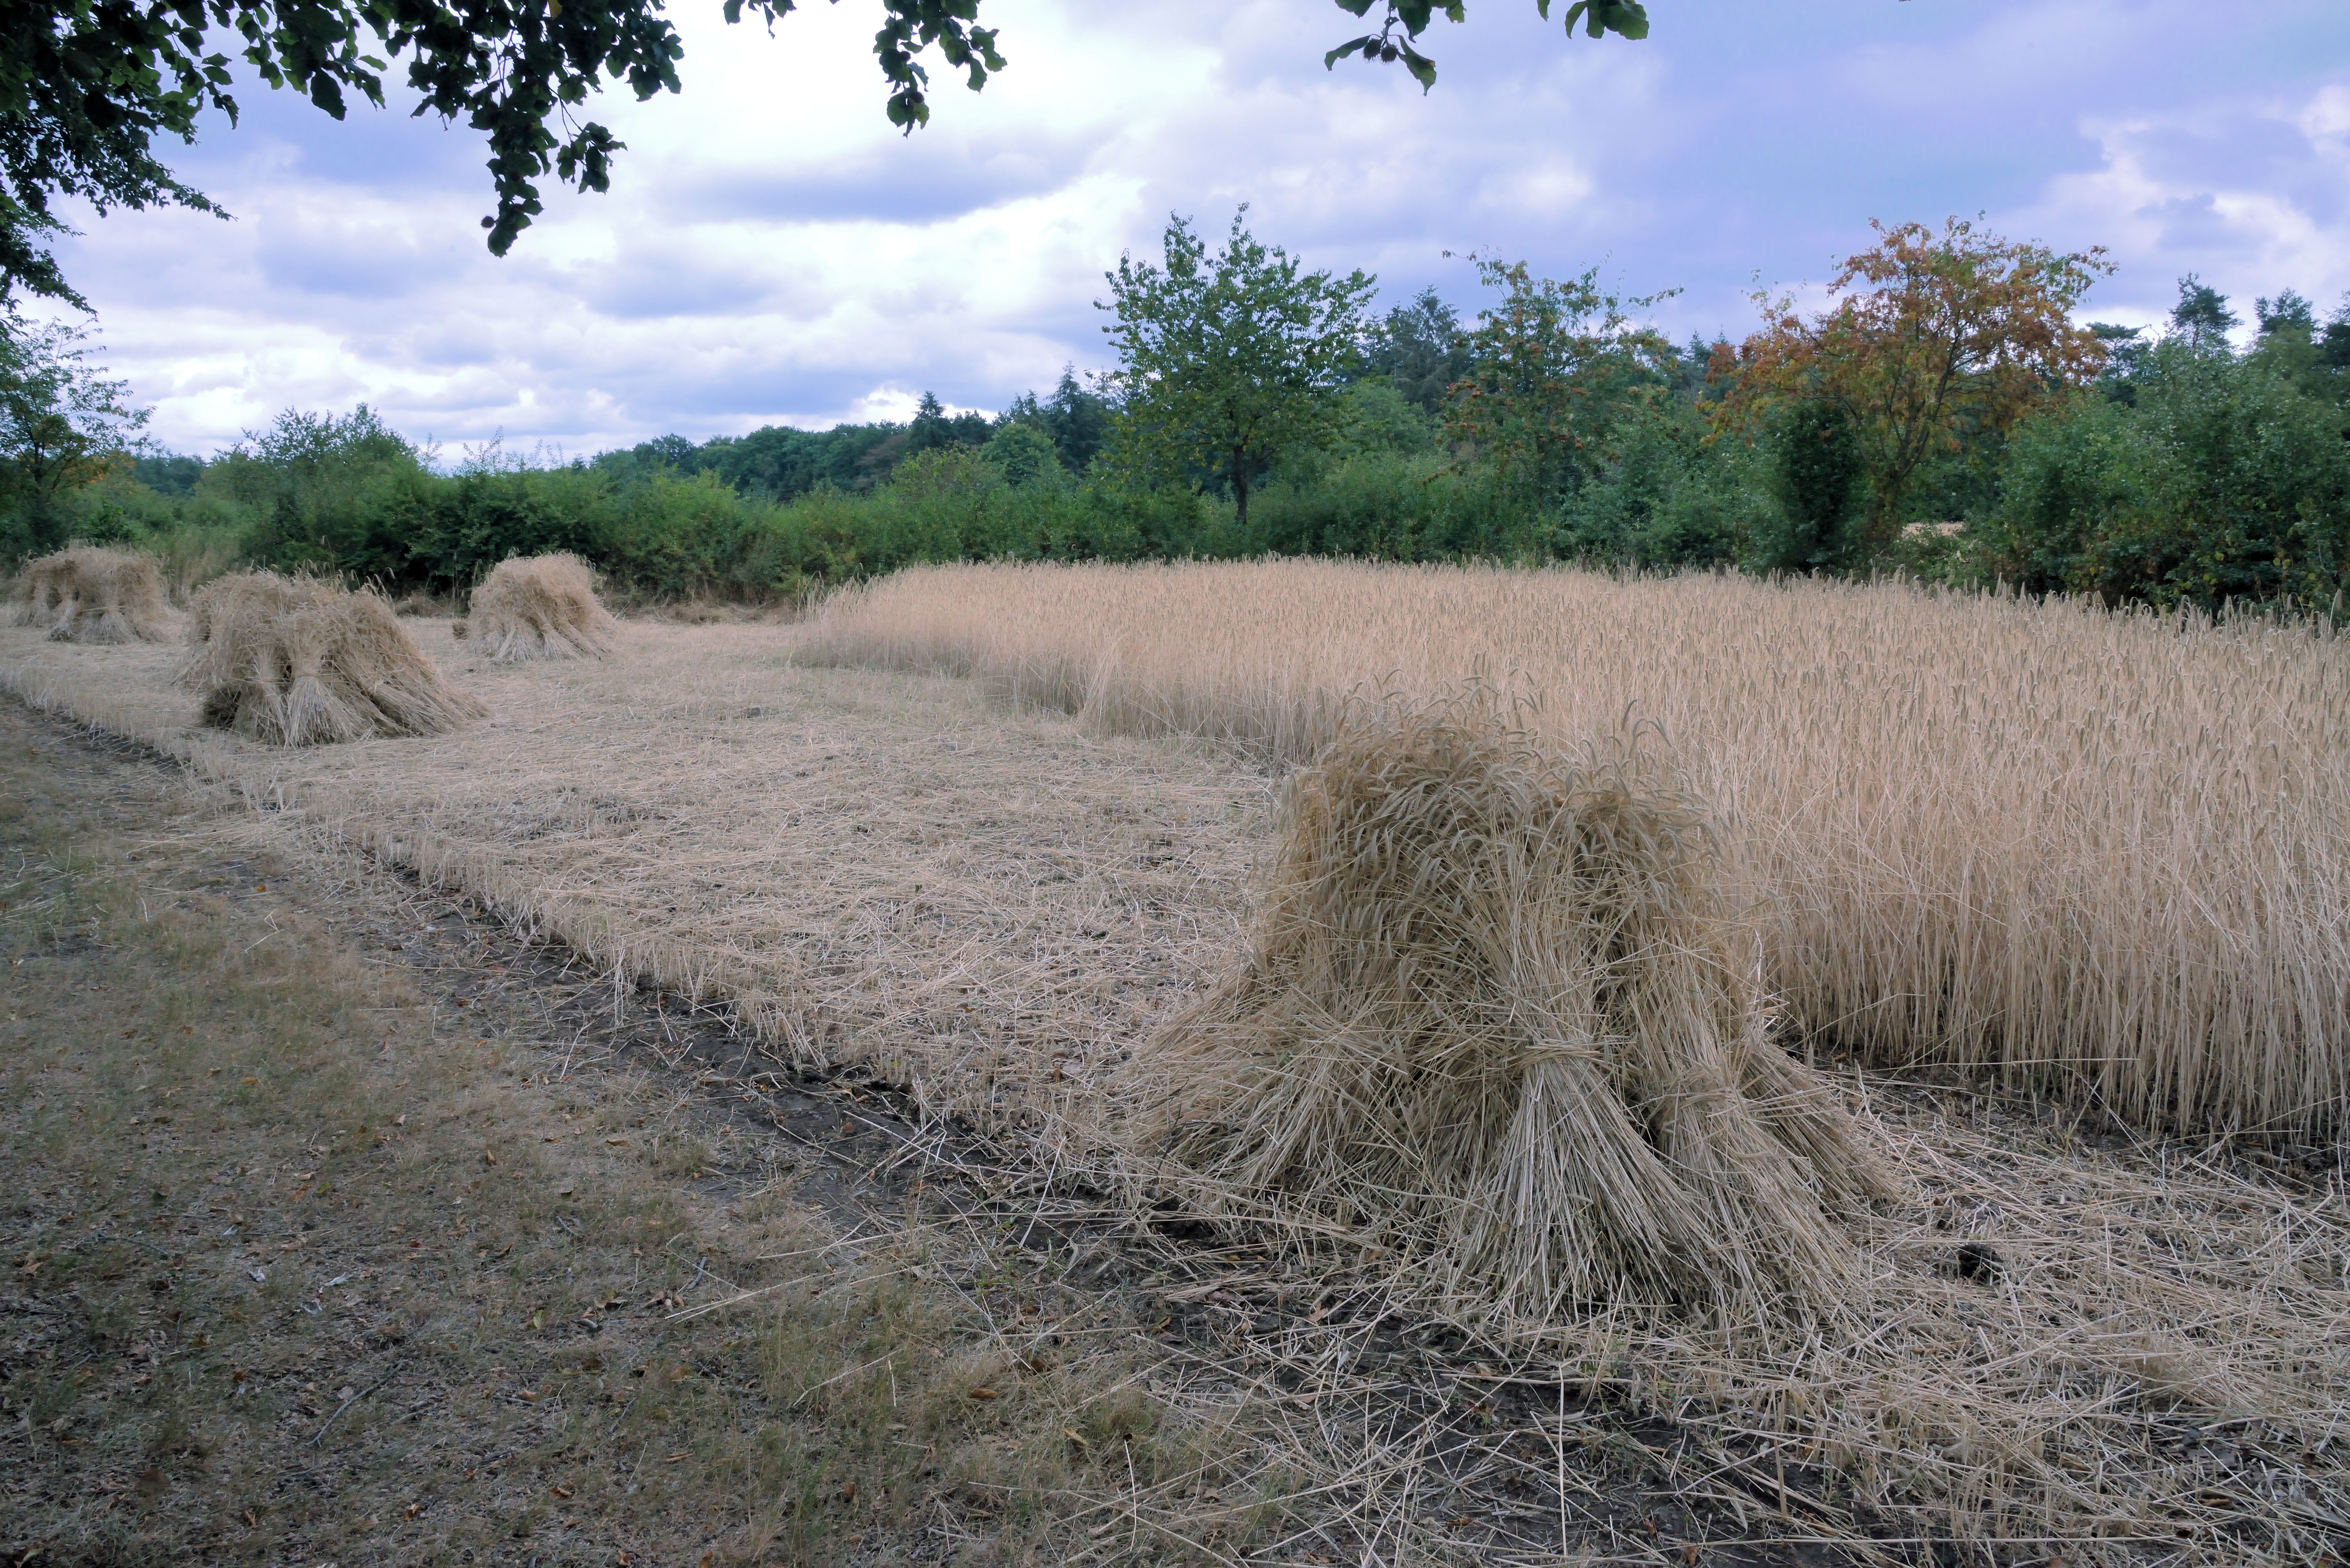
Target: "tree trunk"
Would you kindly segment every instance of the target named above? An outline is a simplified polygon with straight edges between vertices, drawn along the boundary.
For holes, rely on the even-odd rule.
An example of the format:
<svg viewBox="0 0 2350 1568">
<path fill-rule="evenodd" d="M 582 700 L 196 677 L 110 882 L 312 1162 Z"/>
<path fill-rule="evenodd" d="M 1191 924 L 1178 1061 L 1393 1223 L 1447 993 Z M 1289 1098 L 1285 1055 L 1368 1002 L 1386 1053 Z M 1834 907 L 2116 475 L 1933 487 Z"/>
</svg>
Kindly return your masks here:
<svg viewBox="0 0 2350 1568">
<path fill-rule="evenodd" d="M 1249 494 L 1249 480 L 1244 454 L 1241 449 L 1233 449 L 1231 472 L 1236 502 L 1236 527 L 1243 529 L 1246 527 Z"/>
</svg>

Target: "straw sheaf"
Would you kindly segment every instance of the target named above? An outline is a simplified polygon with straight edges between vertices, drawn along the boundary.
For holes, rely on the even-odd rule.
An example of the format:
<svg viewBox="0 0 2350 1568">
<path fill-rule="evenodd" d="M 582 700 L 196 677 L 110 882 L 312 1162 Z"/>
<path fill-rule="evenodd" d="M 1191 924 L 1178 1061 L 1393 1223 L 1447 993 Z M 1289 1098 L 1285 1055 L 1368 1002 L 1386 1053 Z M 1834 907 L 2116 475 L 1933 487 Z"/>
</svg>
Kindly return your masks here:
<svg viewBox="0 0 2350 1568">
<path fill-rule="evenodd" d="M 1419 704 L 1371 703 L 1357 710 L 1319 759 L 1288 785 L 1274 880 L 1245 963 L 1143 1044 L 1115 1085 L 1133 1179 L 1166 1188 L 1198 1212 L 1345 1236 L 1444 1275 L 1447 1287 L 1536 1321 L 1603 1298 L 1726 1306 L 1762 1290 L 1794 1304 L 1826 1305 L 1842 1294 L 1854 1255 L 1826 1214 L 1884 1194 L 1887 1183 L 1853 1120 L 1823 1080 L 1777 1049 L 1756 981 L 1752 936 L 1731 921 L 1713 886 L 1714 850 L 1700 813 L 1653 752 L 1615 742 L 1563 754 L 1513 719 L 1489 687 Z"/>
<path fill-rule="evenodd" d="M 178 672 L 179 681 L 204 693 L 202 722 L 271 744 L 298 746 L 378 737 L 422 736 L 449 732 L 488 713 L 480 701 L 446 684 L 383 599 L 373 593 L 350 593 L 318 582 L 258 572 L 221 578 L 199 592 L 192 606 L 190 653 Z"/>
<path fill-rule="evenodd" d="M 459 637 L 470 637 L 484 656 L 495 663 L 545 658 L 606 657 L 612 651 L 619 628 L 595 596 L 592 574 L 583 562 L 567 553 L 511 559 L 500 563 L 473 593 L 469 618 L 452 628 Z"/>
<path fill-rule="evenodd" d="M 17 624 L 43 628 L 52 640 L 103 644 L 165 641 L 170 636 L 172 618 L 164 582 L 156 562 L 143 554 L 78 545 L 29 562 L 24 569 L 26 596 L 16 615 Z"/>
</svg>

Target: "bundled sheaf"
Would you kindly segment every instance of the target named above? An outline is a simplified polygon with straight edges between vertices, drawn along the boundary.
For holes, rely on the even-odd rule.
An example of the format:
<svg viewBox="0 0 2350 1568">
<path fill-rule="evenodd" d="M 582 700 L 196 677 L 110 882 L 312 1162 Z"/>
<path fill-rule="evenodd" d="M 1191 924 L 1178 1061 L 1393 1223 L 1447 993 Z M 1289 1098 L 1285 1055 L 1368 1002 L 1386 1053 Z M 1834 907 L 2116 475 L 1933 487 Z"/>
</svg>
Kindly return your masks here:
<svg viewBox="0 0 2350 1568">
<path fill-rule="evenodd" d="M 572 554 L 556 554 L 502 561 L 473 594 L 469 618 L 456 626 L 457 636 L 471 638 L 488 659 L 500 662 L 543 658 L 604 657 L 611 652 L 619 626 L 597 598 L 589 568 Z"/>
<path fill-rule="evenodd" d="M 353 593 L 311 580 L 257 571 L 220 578 L 197 593 L 192 607 L 190 655 L 179 672 L 182 682 L 204 692 L 203 722 L 272 744 L 306 745 L 374 737 L 421 736 L 448 732 L 487 714 L 482 702 L 445 682 L 386 602 L 372 592 Z"/>
<path fill-rule="evenodd" d="M 1773 1042 L 1752 940 L 1721 906 L 1703 820 L 1653 755 L 1626 743 L 1564 756 L 1515 721 L 1489 690 L 1476 688 L 1418 706 L 1358 704 L 1323 753 L 1288 784 L 1274 881 L 1244 965 L 1146 1042 L 1121 1076 L 1122 1142 L 1133 1180 L 1197 1213 L 1354 1241 L 1513 1318 L 1551 1321 L 1574 1307 L 1604 1301 L 1804 1313 L 1843 1295 L 1854 1254 L 1830 1213 L 1884 1193 L 1880 1168 L 1838 1095 Z"/>
<path fill-rule="evenodd" d="M 46 628 L 50 639 L 104 644 L 163 641 L 171 635 L 171 615 L 164 583 L 155 560 L 142 554 L 78 545 L 29 562 L 23 571 L 26 597 L 16 616 L 20 624 Z"/>
</svg>

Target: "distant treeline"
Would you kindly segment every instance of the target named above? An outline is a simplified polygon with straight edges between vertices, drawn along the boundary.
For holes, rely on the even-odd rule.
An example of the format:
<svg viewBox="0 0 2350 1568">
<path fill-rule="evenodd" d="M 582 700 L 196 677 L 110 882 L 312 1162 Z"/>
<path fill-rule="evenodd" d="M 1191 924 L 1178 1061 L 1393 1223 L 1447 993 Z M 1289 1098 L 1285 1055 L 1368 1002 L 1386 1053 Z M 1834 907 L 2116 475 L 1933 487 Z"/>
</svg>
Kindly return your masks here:
<svg viewBox="0 0 2350 1568">
<path fill-rule="evenodd" d="M 562 463 L 531 462 L 488 451 L 448 469 L 365 408 L 340 416 L 291 411 L 213 461 L 147 452 L 31 506 L 19 495 L 7 548 L 16 556 L 75 537 L 137 543 L 172 556 L 183 576 L 242 561 L 344 574 L 396 589 L 464 590 L 505 556 L 564 548 L 586 556 L 624 594 L 771 599 L 921 561 L 1233 557 L 1271 553 L 1420 561 L 1479 558 L 1792 572 L 1908 571 L 1932 580 L 2166 604 L 2286 599 L 2324 607 L 2350 579 L 2350 312 L 2324 319 L 2297 294 L 2261 299 L 2250 345 L 2231 346 L 2229 302 L 2190 277 L 2163 331 L 2097 327 L 2076 379 L 2021 382 L 2003 416 L 1987 396 L 1912 449 L 1892 450 L 1870 411 L 1868 369 L 1838 368 L 1825 325 L 1797 344 L 1813 360 L 1774 364 L 1768 341 L 1672 345 L 1626 323 L 1616 300 L 1494 267 L 1507 297 L 1469 327 L 1432 291 L 1369 321 L 1315 439 L 1263 459 L 1243 513 L 1227 476 L 1202 465 L 1138 459 L 1148 422 L 1113 377 L 1085 384 L 1074 372 L 994 416 L 949 413 L 928 394 L 913 420 L 691 441 L 676 435 Z M 1526 373 L 1533 363 L 1568 366 L 1545 382 Z"/>
<path fill-rule="evenodd" d="M 1048 437 L 1054 455 L 1068 472 L 1082 475 L 1101 448 L 1109 426 L 1110 409 L 1105 399 L 1083 387 L 1071 368 L 1045 400 L 1026 393 L 994 420 L 976 412 L 948 414 L 934 394 L 925 393 L 911 421 L 842 424 L 822 432 L 771 425 L 742 437 L 718 436 L 700 444 L 675 434 L 594 457 L 587 464 L 624 485 L 660 472 L 713 474 L 747 498 L 784 503 L 825 487 L 855 494 L 886 482 L 905 460 L 935 451 L 985 447 L 999 431 L 1017 423 Z"/>
</svg>

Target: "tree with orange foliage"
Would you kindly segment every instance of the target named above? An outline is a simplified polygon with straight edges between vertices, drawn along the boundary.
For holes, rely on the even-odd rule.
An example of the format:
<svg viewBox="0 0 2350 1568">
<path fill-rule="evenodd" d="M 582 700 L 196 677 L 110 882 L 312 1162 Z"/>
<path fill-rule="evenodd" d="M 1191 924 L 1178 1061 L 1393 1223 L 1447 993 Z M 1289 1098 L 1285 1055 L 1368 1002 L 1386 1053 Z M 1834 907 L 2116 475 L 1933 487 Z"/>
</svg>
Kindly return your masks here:
<svg viewBox="0 0 2350 1568">
<path fill-rule="evenodd" d="M 1938 233 L 1917 222 L 1890 229 L 1873 220 L 1879 244 L 1847 259 L 1829 287 L 1832 307 L 1805 322 L 1788 297 L 1755 296 L 1768 325 L 1735 348 L 1718 346 L 1709 373 L 1727 385 L 1714 414 L 1716 427 L 1752 438 L 1770 413 L 1794 399 L 1830 404 L 1848 420 L 1870 490 L 1860 546 L 1865 556 L 1883 553 L 1898 535 L 1905 499 L 1922 463 L 1938 452 L 1957 451 L 1970 433 L 2004 434 L 2026 415 L 2091 382 L 2104 364 L 2105 350 L 2090 328 L 2072 323 L 2070 312 L 2098 276 L 2113 271 L 2101 247 L 2070 254 L 2002 238 L 1954 217 Z"/>
</svg>

